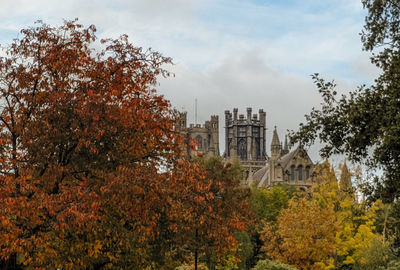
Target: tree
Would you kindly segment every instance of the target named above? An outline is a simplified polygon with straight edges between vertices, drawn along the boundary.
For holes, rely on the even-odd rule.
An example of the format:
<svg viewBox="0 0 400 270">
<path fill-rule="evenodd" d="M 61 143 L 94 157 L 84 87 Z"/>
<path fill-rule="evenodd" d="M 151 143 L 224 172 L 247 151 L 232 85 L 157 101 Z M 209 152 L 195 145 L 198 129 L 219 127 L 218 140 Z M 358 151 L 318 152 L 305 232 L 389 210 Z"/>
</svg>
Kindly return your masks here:
<svg viewBox="0 0 400 270">
<path fill-rule="evenodd" d="M 374 270 L 378 269 L 379 270 L 396 269 L 400 266 L 400 262 L 394 255 L 390 247 L 379 239 L 375 238 L 372 242 L 370 246 L 362 250 L 359 255 L 364 259 L 362 264 L 360 263 L 356 264 L 352 269 L 359 270 L 357 269 L 364 270 Z"/>
<path fill-rule="evenodd" d="M 332 256 L 335 252 L 335 235 L 337 226 L 335 222 L 334 211 L 332 206 L 321 208 L 316 201 L 311 201 L 306 198 L 297 199 L 292 199 L 289 203 L 289 207 L 281 212 L 276 227 L 268 225 L 264 228 L 263 235 L 264 244 L 263 249 L 270 258 L 292 265 L 294 265 L 300 269 L 330 269 L 325 267 L 333 266 L 333 261 Z"/>
<path fill-rule="evenodd" d="M 190 259 L 182 249 L 182 239 L 188 238 L 194 227 L 187 227 L 186 220 L 193 224 L 213 224 L 215 231 L 206 238 L 220 246 L 215 250 L 222 253 L 237 243 L 230 235 L 232 227 L 241 228 L 242 222 L 233 210 L 227 226 L 222 216 L 228 209 L 213 210 L 216 205 L 225 206 L 230 204 L 217 199 L 217 194 L 223 195 L 223 185 L 215 187 L 215 183 L 221 183 L 210 178 L 200 164 L 187 160 L 183 139 L 175 130 L 175 112 L 167 101 L 154 90 L 158 76 L 170 76 L 169 72 L 162 68 L 172 60 L 158 53 L 133 46 L 125 35 L 117 39 L 97 40 L 94 26 L 85 28 L 76 21 L 66 21 L 61 27 L 52 27 L 39 21 L 35 27 L 21 30 L 22 36 L 5 49 L 5 56 L 0 58 L 0 257 L 4 264 L 43 269 L 78 269 L 121 268 L 125 269 L 170 268 L 177 262 L 184 262 Z"/>
<path fill-rule="evenodd" d="M 288 265 L 282 263 L 270 261 L 271 260 L 259 260 L 256 265 L 252 270 L 296 270 L 296 268 L 294 268 Z"/>
<path fill-rule="evenodd" d="M 356 266 L 367 265 L 369 259 L 365 255 L 365 251 L 370 249 L 375 241 L 379 240 L 384 238 L 377 234 L 376 224 L 379 211 L 384 207 L 380 200 L 370 206 L 362 202 L 356 201 L 353 193 L 350 179 L 346 179 L 351 173 L 341 165 L 342 172 L 339 182 L 334 170 L 327 161 L 315 167 L 313 179 L 315 183 L 308 194 L 293 197 L 289 202 L 289 207 L 280 212 L 276 224 L 268 223 L 262 234 L 264 242 L 263 248 L 269 258 L 275 259 L 296 266 L 300 269 L 347 269 Z"/>
<path fill-rule="evenodd" d="M 248 259 L 247 265 L 250 266 L 254 265 L 260 258 L 264 258 L 265 256 L 261 249 L 263 243 L 260 238 L 260 235 L 266 222 L 275 223 L 279 214 L 282 209 L 287 208 L 289 199 L 294 192 L 292 187 L 282 185 L 270 187 L 268 190 L 266 187 L 258 188 L 257 185 L 252 185 L 251 190 L 251 194 L 249 201 L 250 209 L 254 212 L 256 217 L 254 223 L 249 231 L 252 236 L 253 249 L 254 249 L 252 257 Z"/>
<path fill-rule="evenodd" d="M 241 261 L 237 264 L 239 269 L 248 269 L 251 267 L 253 258 L 254 258 L 254 246 L 252 242 L 251 236 L 252 236 L 250 232 L 246 231 L 242 231 L 235 233 L 235 238 L 239 243 L 236 253 L 237 256 L 240 260 Z"/>
<path fill-rule="evenodd" d="M 242 170 L 239 163 L 225 163 L 221 157 L 212 156 L 214 157 L 203 158 L 199 161 L 206 172 L 207 178 L 212 180 L 209 184 L 210 197 L 204 197 L 204 204 L 200 204 L 195 207 L 191 206 L 192 219 L 183 221 L 190 231 L 186 234 L 190 237 L 181 244 L 191 250 L 200 259 L 205 262 L 210 269 L 216 267 L 218 259 L 222 258 L 224 254 L 230 264 L 235 256 L 245 255 L 249 251 L 237 250 L 239 243 L 234 236 L 240 239 L 239 235 L 244 235 L 239 232 L 246 230 L 251 221 L 252 217 L 247 202 L 250 192 L 248 188 L 241 185 Z M 236 263 L 238 262 L 240 258 L 236 258 Z M 222 252 L 224 247 L 227 252 Z M 204 221 L 201 217 L 207 217 Z M 195 265 L 197 260 L 195 257 Z"/>
<path fill-rule="evenodd" d="M 289 199 L 289 195 L 279 186 L 275 186 L 269 189 L 264 188 L 266 187 L 260 188 L 253 186 L 252 191 L 249 201 L 251 210 L 255 212 L 259 220 L 270 221 L 276 221 L 276 219 L 282 209 L 287 207 Z"/>
<path fill-rule="evenodd" d="M 0 220 L 1 258 L 5 260 L 15 253 L 23 265 L 56 268 L 86 267 L 90 265 L 112 265 L 128 253 L 140 252 L 124 258 L 129 261 L 141 257 L 140 250 L 144 239 L 153 237 L 162 202 L 167 198 L 160 189 L 169 178 L 167 174 L 158 172 L 161 164 L 167 168 L 171 168 L 180 148 L 179 143 L 180 139 L 173 131 L 173 111 L 166 100 L 156 94 L 153 89 L 158 74 L 169 75 L 161 66 L 170 63 L 170 59 L 155 52 L 145 51 L 130 44 L 125 36 L 115 40 L 102 40 L 105 48 L 98 52 L 91 48 L 96 40 L 94 25 L 85 29 L 74 21 L 69 21 L 57 29 L 39 22 L 36 27 L 22 30 L 22 37 L 6 49 L 6 56 L 0 59 L 1 86 L 0 137 L 2 141 L 0 169 Z M 140 248 L 123 248 L 133 243 Z"/>
<path fill-rule="evenodd" d="M 326 145 L 320 152 L 326 156 L 338 153 L 345 153 L 354 161 L 365 161 L 371 168 L 382 168 L 384 172 L 383 181 L 376 181 L 378 186 L 375 190 L 375 196 L 390 202 L 399 197 L 400 185 L 398 179 L 400 179 L 400 100 L 400 76 L 400 7 L 397 0 L 362 0 L 364 7 L 368 11 L 361 37 L 364 46 L 364 50 L 373 52 L 378 48 L 378 52 L 372 55 L 371 60 L 383 73 L 375 80 L 375 84 L 369 87 L 361 86 L 347 96 L 336 97 L 335 83 L 326 81 L 318 76 L 318 74 L 313 75 L 314 82 L 323 98 L 322 109 L 312 109 L 310 114 L 306 116 L 306 123 L 300 125 L 299 130 L 291 135 L 292 141 L 300 141 L 305 144 L 314 142 L 317 138 Z"/>
</svg>

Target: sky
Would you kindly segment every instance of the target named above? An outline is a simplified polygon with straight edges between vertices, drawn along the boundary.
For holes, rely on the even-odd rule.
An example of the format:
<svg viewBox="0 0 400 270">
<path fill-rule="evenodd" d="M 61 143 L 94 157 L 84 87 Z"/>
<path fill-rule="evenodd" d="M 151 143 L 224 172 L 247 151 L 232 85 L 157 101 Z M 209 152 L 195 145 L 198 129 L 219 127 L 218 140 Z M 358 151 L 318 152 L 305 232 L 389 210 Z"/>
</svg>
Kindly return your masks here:
<svg viewBox="0 0 400 270">
<path fill-rule="evenodd" d="M 201 124 L 213 115 L 220 115 L 220 151 L 224 152 L 224 111 L 239 108 L 239 114 L 246 114 L 246 107 L 252 107 L 254 112 L 263 109 L 267 114 L 267 154 L 275 125 L 282 141 L 287 130 L 295 130 L 312 108 L 319 106 L 322 100 L 311 78 L 311 74 L 318 73 L 327 80 L 336 80 L 339 93 L 347 93 L 362 84 L 371 84 L 380 72 L 369 61 L 370 54 L 363 51 L 360 36 L 366 14 L 360 0 L 84 0 L 1 0 L 0 19 L 0 43 L 3 47 L 9 45 L 14 38 L 21 37 L 20 30 L 33 25 L 38 19 L 53 26 L 61 25 L 63 21 L 78 18 L 79 22 L 87 26 L 95 24 L 98 38 L 116 38 L 125 33 L 135 46 L 153 49 L 173 59 L 174 64 L 164 67 L 176 75 L 166 79 L 160 78 L 157 90 L 167 98 L 176 109 L 188 111 L 188 123 L 195 123 L 195 100 L 197 100 L 197 123 Z M 310 156 L 315 161 L 320 160 L 315 147 L 310 149 Z"/>
</svg>

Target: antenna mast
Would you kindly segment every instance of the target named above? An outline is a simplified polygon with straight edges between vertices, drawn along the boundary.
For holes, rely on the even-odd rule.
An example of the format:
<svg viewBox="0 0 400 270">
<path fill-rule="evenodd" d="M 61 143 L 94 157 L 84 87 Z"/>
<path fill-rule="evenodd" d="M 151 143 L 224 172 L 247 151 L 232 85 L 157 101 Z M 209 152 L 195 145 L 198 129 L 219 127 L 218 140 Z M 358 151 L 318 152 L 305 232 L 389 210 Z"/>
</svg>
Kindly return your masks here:
<svg viewBox="0 0 400 270">
<path fill-rule="evenodd" d="M 195 100 L 195 125 L 197 125 L 197 97 Z"/>
</svg>

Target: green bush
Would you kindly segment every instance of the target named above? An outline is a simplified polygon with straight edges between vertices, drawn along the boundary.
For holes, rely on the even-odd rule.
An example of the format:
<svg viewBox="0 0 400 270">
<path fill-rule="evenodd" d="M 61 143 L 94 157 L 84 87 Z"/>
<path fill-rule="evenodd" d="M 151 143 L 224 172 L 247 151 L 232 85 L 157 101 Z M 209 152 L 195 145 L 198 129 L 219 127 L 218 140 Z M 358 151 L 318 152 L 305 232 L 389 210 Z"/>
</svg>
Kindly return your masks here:
<svg viewBox="0 0 400 270">
<path fill-rule="evenodd" d="M 258 261 L 256 265 L 252 270 L 295 270 L 297 269 L 290 266 L 279 262 L 275 262 L 268 260 L 260 260 L 262 261 Z"/>
</svg>

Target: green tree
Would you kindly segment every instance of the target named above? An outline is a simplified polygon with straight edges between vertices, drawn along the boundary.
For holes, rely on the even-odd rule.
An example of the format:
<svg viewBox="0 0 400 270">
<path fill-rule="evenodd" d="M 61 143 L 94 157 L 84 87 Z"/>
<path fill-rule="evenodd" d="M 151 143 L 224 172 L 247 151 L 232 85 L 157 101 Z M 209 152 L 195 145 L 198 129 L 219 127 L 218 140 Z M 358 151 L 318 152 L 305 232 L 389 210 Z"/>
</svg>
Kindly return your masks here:
<svg viewBox="0 0 400 270">
<path fill-rule="evenodd" d="M 354 270 L 376 270 L 399 269 L 400 261 L 396 257 L 390 247 L 390 246 L 382 242 L 382 239 L 374 238 L 370 246 L 364 249 L 358 254 L 360 258 L 363 258 L 363 261 L 359 260 L 353 267 Z"/>
<path fill-rule="evenodd" d="M 282 209 L 287 207 L 289 199 L 289 196 L 285 190 L 279 186 L 275 186 L 271 188 L 267 189 L 266 187 L 259 188 L 256 186 L 251 187 L 251 195 L 249 201 L 250 206 L 251 210 L 255 212 L 259 220 L 270 221 L 276 221 L 276 219 Z"/>
<path fill-rule="evenodd" d="M 313 109 L 310 114 L 306 115 L 306 123 L 300 125 L 299 131 L 291 134 L 292 141 L 300 141 L 305 144 L 314 142 L 317 138 L 326 145 L 321 149 L 321 154 L 327 156 L 338 153 L 346 153 L 352 161 L 364 161 L 372 168 L 382 168 L 384 172 L 383 178 L 376 182 L 375 196 L 380 197 L 386 201 L 392 201 L 399 197 L 400 191 L 400 134 L 400 15 L 400 6 L 397 0 L 362 0 L 364 6 L 368 12 L 365 21 L 364 29 L 361 34 L 364 50 L 374 52 L 371 58 L 372 63 L 381 69 L 381 74 L 375 81 L 374 85 L 368 86 L 361 86 L 347 96 L 337 97 L 336 86 L 334 82 L 328 82 L 314 74 L 313 79 L 323 99 L 322 109 Z"/>
<path fill-rule="evenodd" d="M 243 231 L 235 233 L 235 238 L 239 243 L 236 253 L 237 256 L 240 261 L 238 264 L 239 269 L 249 269 L 252 263 L 252 260 L 254 256 L 254 246 L 252 242 L 252 238 L 250 233 L 247 231 Z"/>
<path fill-rule="evenodd" d="M 279 262 L 275 262 L 268 260 L 261 260 L 259 261 L 258 261 L 254 268 L 251 269 L 254 270 L 295 270 L 297 269 L 285 264 Z"/>
<path fill-rule="evenodd" d="M 250 208 L 256 215 L 255 222 L 250 231 L 251 233 L 254 250 L 253 257 L 248 261 L 247 266 L 248 267 L 255 264 L 260 258 L 264 258 L 265 256 L 264 252 L 260 251 L 263 243 L 260 238 L 260 234 L 263 229 L 265 222 L 275 223 L 279 214 L 282 209 L 287 208 L 290 197 L 294 192 L 292 187 L 284 186 L 276 186 L 269 188 L 264 187 L 258 188 L 256 184 L 251 187 L 251 194 L 249 201 Z"/>
</svg>

